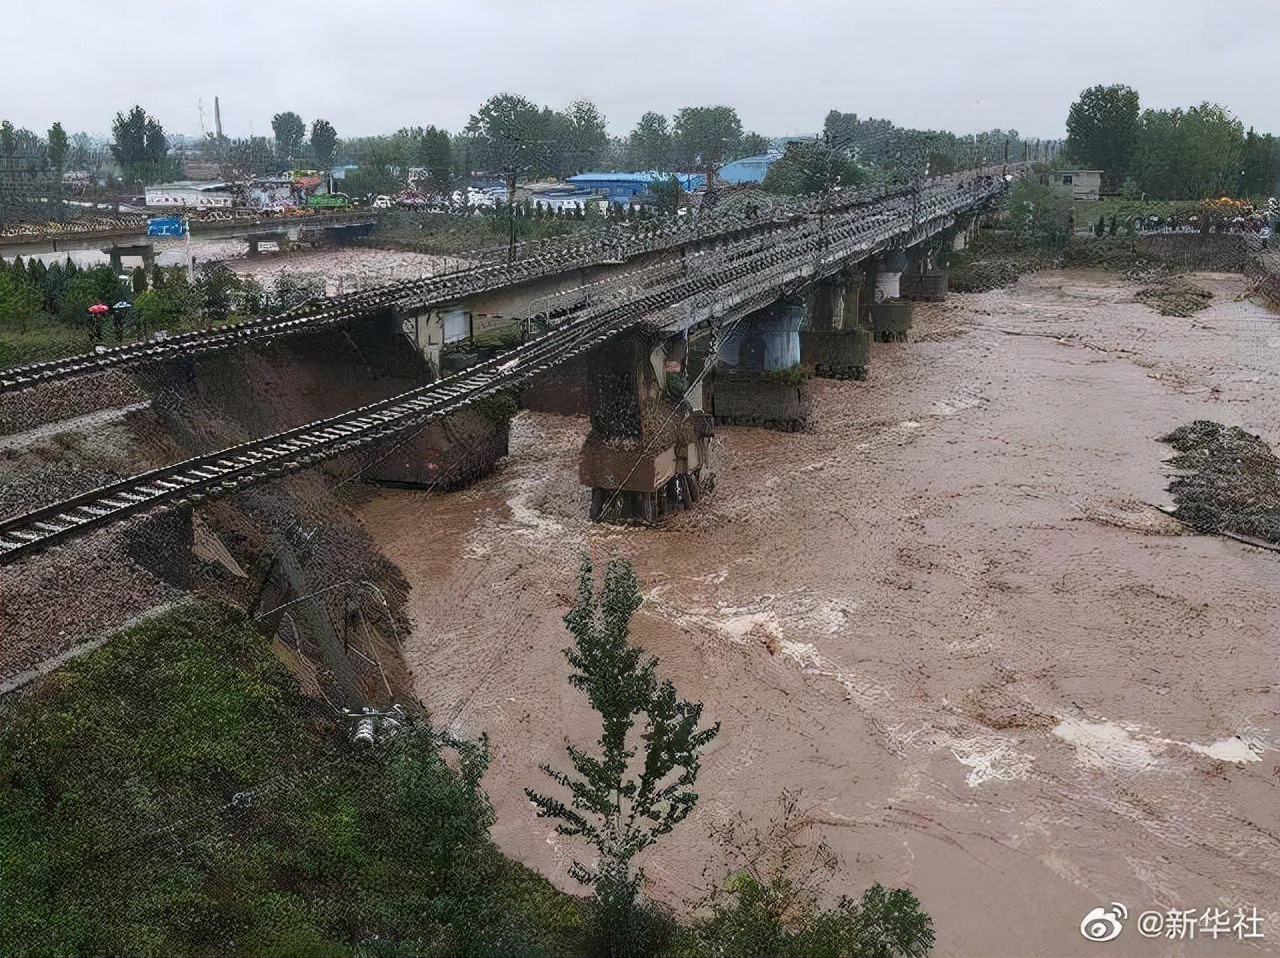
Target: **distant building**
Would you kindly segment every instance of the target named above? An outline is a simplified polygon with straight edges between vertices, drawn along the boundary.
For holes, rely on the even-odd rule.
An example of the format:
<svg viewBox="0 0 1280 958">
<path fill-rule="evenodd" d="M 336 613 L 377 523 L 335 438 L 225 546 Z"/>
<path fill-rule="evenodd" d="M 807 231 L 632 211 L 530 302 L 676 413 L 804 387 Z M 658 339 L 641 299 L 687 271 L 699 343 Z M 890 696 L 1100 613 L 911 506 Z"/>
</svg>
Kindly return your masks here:
<svg viewBox="0 0 1280 958">
<path fill-rule="evenodd" d="M 644 204 L 653 202 L 654 197 L 649 187 L 655 182 L 675 177 L 685 192 L 694 192 L 705 189 L 706 179 L 703 174 L 665 173 L 654 171 L 638 172 L 599 172 L 585 173 L 569 177 L 567 182 L 579 188 L 584 189 L 604 198 L 611 204 Z"/>
<path fill-rule="evenodd" d="M 767 153 L 735 160 L 722 166 L 717 173 L 720 180 L 731 185 L 746 183 L 762 183 L 771 165 L 780 158 L 782 154 L 777 152 Z"/>
<path fill-rule="evenodd" d="M 1052 185 L 1062 187 L 1071 191 L 1073 200 L 1100 200 L 1100 194 L 1102 171 L 1090 170 L 1069 170 L 1047 174 L 1041 178 L 1043 185 Z M 1046 177 L 1048 182 L 1044 183 Z"/>
<path fill-rule="evenodd" d="M 187 209 L 230 208 L 235 204 L 234 196 L 228 184 L 217 182 L 206 182 L 180 181 L 145 188 L 145 205 L 150 208 L 180 208 Z"/>
<path fill-rule="evenodd" d="M 597 203 L 601 200 L 596 192 L 583 188 L 552 188 L 531 191 L 527 199 L 531 206 L 541 205 L 545 209 L 560 212 L 567 210 L 575 212 L 585 210 L 590 203 Z"/>
</svg>

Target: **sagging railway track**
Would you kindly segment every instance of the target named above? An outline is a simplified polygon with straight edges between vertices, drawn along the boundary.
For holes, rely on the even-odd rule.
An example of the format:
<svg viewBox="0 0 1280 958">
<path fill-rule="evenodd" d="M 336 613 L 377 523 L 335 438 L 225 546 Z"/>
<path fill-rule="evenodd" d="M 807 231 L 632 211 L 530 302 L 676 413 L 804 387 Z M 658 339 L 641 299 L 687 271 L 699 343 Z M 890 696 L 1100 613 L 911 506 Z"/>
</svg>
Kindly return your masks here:
<svg viewBox="0 0 1280 958">
<path fill-rule="evenodd" d="M 801 272 L 813 277 L 851 257 L 870 254 L 902 236 L 999 193 L 996 186 L 981 194 L 961 199 L 938 190 L 912 210 L 909 221 L 903 222 L 900 205 L 890 202 L 882 212 L 867 216 L 856 210 L 827 211 L 825 226 L 808 219 L 788 229 L 789 237 L 771 244 L 751 236 L 728 250 L 720 268 L 677 279 L 625 302 L 589 307 L 545 335 L 458 374 L 364 407 L 225 449 L 147 471 L 0 522 L 0 563 L 6 563 L 89 531 L 153 509 L 188 506 L 303 469 L 321 461 L 348 454 L 464 408 L 498 390 L 515 386 L 601 343 L 621 331 L 646 319 L 659 327 L 671 326 L 673 308 L 713 295 L 728 303 L 757 303 L 777 295 Z"/>
</svg>

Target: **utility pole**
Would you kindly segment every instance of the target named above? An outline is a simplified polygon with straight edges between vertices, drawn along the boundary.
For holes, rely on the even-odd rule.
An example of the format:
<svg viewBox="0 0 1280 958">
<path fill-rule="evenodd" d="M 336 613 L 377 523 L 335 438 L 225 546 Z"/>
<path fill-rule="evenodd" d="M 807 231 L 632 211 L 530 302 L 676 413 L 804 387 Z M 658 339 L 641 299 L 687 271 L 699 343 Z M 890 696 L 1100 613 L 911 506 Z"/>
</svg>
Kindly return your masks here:
<svg viewBox="0 0 1280 958">
<path fill-rule="evenodd" d="M 513 169 L 508 171 L 508 177 L 507 181 L 509 201 L 508 205 L 509 219 L 509 238 L 508 265 L 512 266 L 515 260 L 516 232 L 514 206 L 514 201 L 516 186 L 516 173 Z"/>
</svg>

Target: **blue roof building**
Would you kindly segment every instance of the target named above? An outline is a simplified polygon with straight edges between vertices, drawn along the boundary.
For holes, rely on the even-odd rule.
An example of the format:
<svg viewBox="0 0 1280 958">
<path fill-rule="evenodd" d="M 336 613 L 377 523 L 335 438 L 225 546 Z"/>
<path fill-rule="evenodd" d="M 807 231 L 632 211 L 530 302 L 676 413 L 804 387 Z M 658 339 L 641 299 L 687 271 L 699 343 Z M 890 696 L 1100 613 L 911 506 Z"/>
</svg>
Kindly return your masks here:
<svg viewBox="0 0 1280 958">
<path fill-rule="evenodd" d="M 762 183 L 770 166 L 781 157 L 781 153 L 772 152 L 739 159 L 726 164 L 719 169 L 718 176 L 722 181 L 731 185 L 746 183 Z"/>
<path fill-rule="evenodd" d="M 649 188 L 653 182 L 675 177 L 684 191 L 695 192 L 705 188 L 706 178 L 703 174 L 667 173 L 652 171 L 636 172 L 611 172 L 578 174 L 567 178 L 567 182 L 592 191 L 607 198 L 610 203 L 645 203 L 654 200 Z"/>
</svg>

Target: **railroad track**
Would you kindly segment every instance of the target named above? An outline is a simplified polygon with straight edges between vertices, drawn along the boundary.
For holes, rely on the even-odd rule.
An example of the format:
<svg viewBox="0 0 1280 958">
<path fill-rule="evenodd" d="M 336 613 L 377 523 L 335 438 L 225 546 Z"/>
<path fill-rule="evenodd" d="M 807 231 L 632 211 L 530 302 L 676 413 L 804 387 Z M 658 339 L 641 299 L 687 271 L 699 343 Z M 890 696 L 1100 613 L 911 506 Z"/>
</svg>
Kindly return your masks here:
<svg viewBox="0 0 1280 958">
<path fill-rule="evenodd" d="M 667 282 L 634 299 L 587 308 L 547 334 L 466 371 L 388 399 L 283 432 L 142 473 L 0 522 L 0 563 L 6 563 L 91 530 L 156 508 L 192 505 L 344 455 L 462 409 L 496 390 L 512 387 L 582 353 L 642 320 L 671 325 L 671 312 L 683 303 L 692 306 L 710 294 L 739 304 L 775 295 L 808 268 L 810 279 L 820 271 L 837 268 L 845 259 L 872 251 L 973 203 L 938 193 L 914 207 L 908 228 L 893 202 L 883 215 L 865 216 L 855 210 L 827 216 L 825 228 L 810 220 L 793 227 L 783 242 L 763 243 L 750 236 L 730 252 L 719 268 Z"/>
<path fill-rule="evenodd" d="M 585 239 L 576 237 L 509 264 L 485 265 L 424 280 L 402 280 L 334 298 L 323 303 L 308 302 L 270 319 L 240 322 L 209 330 L 181 334 L 158 341 L 108 347 L 98 352 L 18 366 L 0 372 L 0 393 L 18 391 L 50 382 L 182 357 L 192 357 L 219 349 L 310 331 L 371 315 L 385 309 L 420 310 L 533 279 L 590 266 L 608 257 L 627 259 L 646 253 L 690 243 L 730 237 L 743 231 L 769 237 L 815 213 L 822 202 L 822 216 L 837 217 L 895 200 L 904 203 L 916 193 L 898 188 L 850 192 L 834 201 L 810 201 L 781 204 L 773 219 L 758 221 L 740 215 L 674 224 L 623 238 L 614 233 Z M 949 190 L 955 177 L 941 178 L 929 188 L 935 193 Z"/>
</svg>

